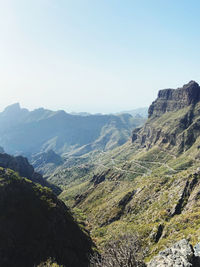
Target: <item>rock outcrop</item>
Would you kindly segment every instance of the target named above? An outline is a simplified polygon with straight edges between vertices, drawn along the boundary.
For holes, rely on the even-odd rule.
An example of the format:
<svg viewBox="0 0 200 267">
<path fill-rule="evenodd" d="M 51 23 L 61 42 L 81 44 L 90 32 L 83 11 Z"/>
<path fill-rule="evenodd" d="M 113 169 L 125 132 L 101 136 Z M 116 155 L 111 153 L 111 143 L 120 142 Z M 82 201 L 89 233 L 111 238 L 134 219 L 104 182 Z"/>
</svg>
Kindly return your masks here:
<svg viewBox="0 0 200 267">
<path fill-rule="evenodd" d="M 165 250 L 160 252 L 158 256 L 154 257 L 147 265 L 147 267 L 167 267 L 196 267 L 200 266 L 199 264 L 199 260 L 198 256 L 195 255 L 195 252 L 193 248 L 187 240 L 183 239 L 175 244 L 170 248 L 165 249 Z"/>
<path fill-rule="evenodd" d="M 181 88 L 175 89 L 167 89 L 159 91 L 158 97 L 152 104 L 149 108 L 149 117 L 143 128 L 134 129 L 132 136 L 132 143 L 138 144 L 140 148 L 142 147 L 148 150 L 155 145 L 162 147 L 169 150 L 173 149 L 175 154 L 179 154 L 185 151 L 191 147 L 195 142 L 199 135 L 200 119 L 199 115 L 200 113 L 200 86 L 196 82 L 192 81 L 185 85 Z M 171 112 L 169 116 L 166 115 Z"/>
<path fill-rule="evenodd" d="M 158 94 L 158 98 L 153 102 L 149 108 L 148 115 L 149 113 L 149 117 L 155 116 L 159 116 L 167 112 L 172 111 L 174 111 L 183 108 L 192 104 L 196 104 L 200 99 L 200 88 L 198 84 L 194 81 L 190 81 L 189 83 L 185 85 L 181 88 L 175 89 L 168 89 L 160 90 Z"/>
</svg>

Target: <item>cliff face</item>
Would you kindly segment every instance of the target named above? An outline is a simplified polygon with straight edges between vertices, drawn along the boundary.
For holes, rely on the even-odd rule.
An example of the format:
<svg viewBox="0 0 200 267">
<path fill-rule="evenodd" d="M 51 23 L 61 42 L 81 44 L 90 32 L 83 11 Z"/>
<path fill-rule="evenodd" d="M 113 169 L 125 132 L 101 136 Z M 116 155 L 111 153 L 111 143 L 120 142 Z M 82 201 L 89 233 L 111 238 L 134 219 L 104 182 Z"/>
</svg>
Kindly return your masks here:
<svg viewBox="0 0 200 267">
<path fill-rule="evenodd" d="M 190 148 L 196 141 L 199 135 L 200 119 L 200 86 L 196 82 L 192 81 L 185 85 L 181 88 L 175 89 L 167 89 L 159 91 L 158 97 L 152 104 L 149 109 L 149 117 L 146 123 L 143 127 L 139 129 L 135 129 L 132 134 L 132 142 L 144 148 L 149 149 L 155 145 L 166 149 L 173 150 L 175 154 L 180 153 Z"/>
<path fill-rule="evenodd" d="M 200 101 L 200 89 L 199 84 L 193 81 L 190 81 L 189 83 L 185 85 L 181 88 L 175 89 L 167 89 L 161 90 L 159 91 L 157 99 L 153 102 L 149 108 L 148 115 L 149 113 L 149 118 L 153 116 L 160 116 L 164 113 L 181 109 L 190 105 L 195 104 Z"/>
</svg>

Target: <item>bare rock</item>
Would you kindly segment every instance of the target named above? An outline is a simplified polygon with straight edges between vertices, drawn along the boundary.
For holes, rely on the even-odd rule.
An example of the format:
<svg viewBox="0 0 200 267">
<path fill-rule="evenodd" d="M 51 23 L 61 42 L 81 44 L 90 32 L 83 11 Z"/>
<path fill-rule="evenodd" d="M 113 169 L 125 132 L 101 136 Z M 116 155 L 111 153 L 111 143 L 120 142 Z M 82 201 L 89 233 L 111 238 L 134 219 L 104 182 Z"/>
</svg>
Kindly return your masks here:
<svg viewBox="0 0 200 267">
<path fill-rule="evenodd" d="M 160 90 L 157 98 L 152 104 L 149 108 L 149 117 L 155 116 L 159 116 L 167 112 L 172 111 L 174 111 L 183 108 L 192 104 L 196 104 L 200 99 L 200 88 L 198 84 L 194 81 L 190 81 L 189 83 L 185 85 L 181 88 L 175 89 L 168 89 Z"/>
<path fill-rule="evenodd" d="M 147 264 L 148 267 L 166 267 L 164 266 L 173 267 L 187 267 L 194 266 L 195 258 L 194 252 L 193 248 L 186 239 L 183 239 L 176 243 L 170 248 L 168 248 L 163 251 L 162 251 Z"/>
</svg>

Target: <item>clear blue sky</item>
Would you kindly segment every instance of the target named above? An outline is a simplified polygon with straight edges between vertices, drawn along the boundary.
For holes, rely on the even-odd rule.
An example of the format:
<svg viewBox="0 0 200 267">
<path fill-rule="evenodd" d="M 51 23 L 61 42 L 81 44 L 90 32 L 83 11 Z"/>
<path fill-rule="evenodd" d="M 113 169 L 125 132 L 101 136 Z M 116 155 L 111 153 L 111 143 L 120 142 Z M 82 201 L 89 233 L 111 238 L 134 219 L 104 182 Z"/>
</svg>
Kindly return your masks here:
<svg viewBox="0 0 200 267">
<path fill-rule="evenodd" d="M 158 90 L 164 88 L 176 88 L 191 80 L 200 81 L 200 1 L 187 0 L 69 0 L 0 0 L 0 109 L 15 102 L 20 102 L 22 106 L 32 109 L 41 106 L 52 109 L 64 109 L 68 111 L 113 112 L 147 106 L 155 99 Z"/>
</svg>

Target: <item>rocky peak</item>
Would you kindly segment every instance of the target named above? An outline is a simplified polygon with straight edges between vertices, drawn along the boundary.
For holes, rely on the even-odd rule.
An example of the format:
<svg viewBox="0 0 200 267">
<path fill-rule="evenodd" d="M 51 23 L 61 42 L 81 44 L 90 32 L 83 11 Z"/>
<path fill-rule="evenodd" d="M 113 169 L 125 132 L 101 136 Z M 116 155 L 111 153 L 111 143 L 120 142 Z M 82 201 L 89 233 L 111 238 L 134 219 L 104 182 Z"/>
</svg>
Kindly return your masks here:
<svg viewBox="0 0 200 267">
<path fill-rule="evenodd" d="M 19 103 L 15 103 L 11 105 L 10 105 L 5 108 L 3 112 L 5 113 L 16 112 L 17 110 L 17 113 L 20 109 L 21 110 L 20 104 Z"/>
<path fill-rule="evenodd" d="M 151 105 L 148 112 L 149 116 L 150 117 L 154 116 L 158 117 L 167 112 L 174 111 L 188 106 L 193 104 L 193 105 L 200 101 L 200 86 L 194 81 L 190 81 L 189 83 L 184 85 L 183 87 L 175 89 L 167 89 L 161 90 L 158 92 L 158 96 L 157 98 Z"/>
</svg>

